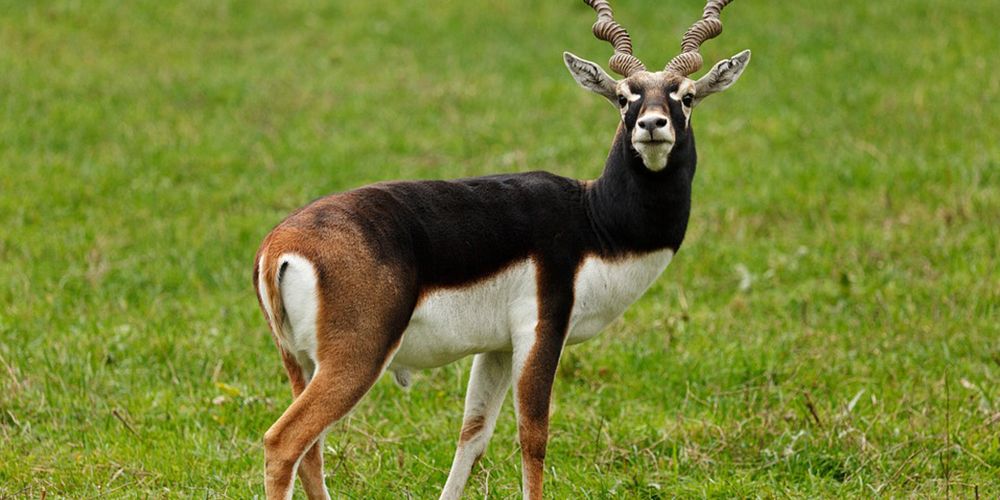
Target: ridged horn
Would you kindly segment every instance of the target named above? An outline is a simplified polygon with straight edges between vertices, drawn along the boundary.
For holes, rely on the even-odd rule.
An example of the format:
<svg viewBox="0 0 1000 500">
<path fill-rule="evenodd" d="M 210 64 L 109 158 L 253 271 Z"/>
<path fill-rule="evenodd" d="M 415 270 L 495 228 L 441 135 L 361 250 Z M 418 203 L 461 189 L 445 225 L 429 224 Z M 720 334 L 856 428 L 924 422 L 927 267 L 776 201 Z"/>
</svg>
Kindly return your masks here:
<svg viewBox="0 0 1000 500">
<path fill-rule="evenodd" d="M 699 70 L 703 65 L 703 60 L 699 50 L 702 43 L 717 36 L 722 32 L 723 26 L 719 17 L 722 10 L 725 6 L 732 2 L 732 0 L 708 0 L 701 18 L 697 21 L 687 30 L 682 38 L 681 49 L 681 54 L 677 55 L 666 65 L 665 70 L 680 75 L 687 76 Z"/>
<path fill-rule="evenodd" d="M 609 61 L 610 69 L 623 76 L 627 77 L 636 72 L 646 70 L 645 65 L 632 54 L 632 45 L 630 37 L 625 28 L 614 21 L 612 9 L 607 0 L 584 0 L 585 3 L 597 12 L 597 19 L 592 28 L 593 34 L 599 39 L 609 42 L 614 48 L 615 52 Z"/>
</svg>

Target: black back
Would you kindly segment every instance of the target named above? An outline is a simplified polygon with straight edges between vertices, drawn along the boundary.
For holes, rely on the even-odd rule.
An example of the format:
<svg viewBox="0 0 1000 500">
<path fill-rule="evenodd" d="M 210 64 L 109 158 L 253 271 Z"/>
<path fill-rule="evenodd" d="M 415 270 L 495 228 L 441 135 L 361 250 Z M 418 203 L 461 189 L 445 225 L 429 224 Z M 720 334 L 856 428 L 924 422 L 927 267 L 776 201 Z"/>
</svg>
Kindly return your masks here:
<svg viewBox="0 0 1000 500">
<path fill-rule="evenodd" d="M 601 178 L 587 183 L 544 172 L 496 175 L 445 181 L 408 181 L 379 183 L 322 199 L 290 216 L 282 225 L 326 230 L 346 222 L 362 231 L 370 249 L 380 259 L 415 270 L 420 289 L 462 286 L 485 278 L 529 257 L 553 274 L 568 276 L 569 282 L 584 256 L 595 255 L 607 258 L 622 258 L 668 248 L 678 250 L 683 240 L 690 212 L 691 185 L 696 161 L 693 135 L 685 133 L 673 149 L 666 168 L 656 173 L 647 169 L 627 139 L 627 127 L 619 127 Z"/>
</svg>

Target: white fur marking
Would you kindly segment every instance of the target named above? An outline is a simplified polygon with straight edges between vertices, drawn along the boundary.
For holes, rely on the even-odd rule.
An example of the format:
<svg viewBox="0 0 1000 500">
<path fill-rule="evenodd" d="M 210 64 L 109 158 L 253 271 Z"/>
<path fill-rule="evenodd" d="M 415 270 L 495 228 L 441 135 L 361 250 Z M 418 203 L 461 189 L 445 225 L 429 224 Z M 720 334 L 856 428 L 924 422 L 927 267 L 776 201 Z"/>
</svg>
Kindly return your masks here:
<svg viewBox="0 0 1000 500">
<path fill-rule="evenodd" d="M 623 79 L 618 86 L 618 92 L 628 101 L 626 105 L 620 106 L 619 110 L 623 118 L 630 108 L 631 103 L 638 101 L 642 95 L 633 93 L 627 83 Z"/>
<path fill-rule="evenodd" d="M 676 101 L 680 101 L 685 95 L 689 94 L 696 95 L 697 90 L 694 81 L 687 79 L 681 83 L 676 91 L 670 94 L 670 98 Z M 685 116 L 685 128 L 689 127 L 690 123 L 691 109 L 692 111 L 693 103 L 692 106 L 682 106 L 682 110 Z"/>
<path fill-rule="evenodd" d="M 646 143 L 633 140 L 633 146 L 640 155 L 646 167 L 653 171 L 659 171 L 665 168 L 667 163 L 668 157 L 673 145 L 673 142 L 655 143 Z"/>
<path fill-rule="evenodd" d="M 281 256 L 278 262 L 279 273 L 281 273 L 280 288 L 289 329 L 284 340 L 286 350 L 297 358 L 303 365 L 317 368 L 317 331 L 318 293 L 316 272 L 310 261 L 298 254 L 288 253 Z M 285 265 L 284 272 L 279 271 Z"/>
<path fill-rule="evenodd" d="M 482 428 L 468 440 L 459 442 L 446 483 L 440 496 L 442 500 L 459 499 L 475 462 L 484 453 L 495 428 L 496 420 L 505 396 L 511 384 L 511 369 L 512 359 L 508 353 L 493 352 L 476 355 L 472 367 L 465 402 L 463 425 L 476 417 L 482 419 Z"/>
<path fill-rule="evenodd" d="M 637 257 L 633 257 L 621 260 L 605 260 L 598 257 L 590 257 L 586 259 L 578 272 L 574 289 L 575 293 L 574 307 L 570 320 L 570 329 L 567 344 L 575 344 L 590 339 L 622 314 L 626 308 L 637 300 L 666 268 L 673 256 L 673 250 L 666 249 Z"/>
<path fill-rule="evenodd" d="M 533 326 L 537 321 L 536 265 L 530 260 L 524 260 L 488 279 L 468 287 L 437 290 L 424 297 L 414 312 L 406 329 L 400 346 L 388 368 L 393 371 L 410 368 L 427 368 L 441 366 L 471 354 L 494 351 L 509 351 L 512 345 L 511 332 Z"/>
<path fill-rule="evenodd" d="M 398 349 L 389 366 L 389 370 L 402 374 L 409 370 L 441 366 L 471 354 L 486 352 L 507 351 L 517 347 L 530 347 L 538 320 L 536 274 L 537 268 L 531 260 L 525 260 L 486 280 L 468 287 L 435 291 L 423 299 L 414 312 Z M 627 307 L 638 299 L 667 266 L 673 255 L 672 250 L 666 249 L 637 257 L 615 260 L 588 257 L 581 266 L 574 285 L 575 299 L 570 319 L 567 343 L 574 344 L 591 338 L 622 314 Z"/>
</svg>

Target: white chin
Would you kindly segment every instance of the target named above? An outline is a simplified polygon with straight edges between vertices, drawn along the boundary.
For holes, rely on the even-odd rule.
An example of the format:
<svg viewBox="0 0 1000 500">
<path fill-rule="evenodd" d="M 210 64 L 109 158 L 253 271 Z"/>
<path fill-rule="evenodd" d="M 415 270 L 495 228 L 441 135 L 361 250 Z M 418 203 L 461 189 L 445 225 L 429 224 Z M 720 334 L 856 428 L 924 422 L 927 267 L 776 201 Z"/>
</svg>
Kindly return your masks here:
<svg viewBox="0 0 1000 500">
<path fill-rule="evenodd" d="M 656 144 L 642 143 L 633 143 L 633 146 L 640 155 L 645 165 L 649 170 L 656 171 L 660 171 L 666 167 L 668 156 L 673 144 L 664 142 Z"/>
</svg>

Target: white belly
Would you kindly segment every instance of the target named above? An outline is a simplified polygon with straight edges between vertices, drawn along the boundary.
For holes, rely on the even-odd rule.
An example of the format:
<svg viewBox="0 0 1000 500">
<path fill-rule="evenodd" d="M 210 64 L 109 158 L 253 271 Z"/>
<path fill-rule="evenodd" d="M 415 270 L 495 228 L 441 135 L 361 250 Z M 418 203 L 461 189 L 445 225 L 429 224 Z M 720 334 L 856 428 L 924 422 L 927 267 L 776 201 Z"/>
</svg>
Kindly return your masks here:
<svg viewBox="0 0 1000 500">
<path fill-rule="evenodd" d="M 512 350 L 512 332 L 533 330 L 538 320 L 536 267 L 531 260 L 525 260 L 488 279 L 469 287 L 438 290 L 423 298 L 413 314 L 389 369 L 402 372 L 409 368 L 425 368 L 441 366 L 471 354 L 483 352 Z M 589 339 L 622 314 L 629 305 L 639 298 L 668 264 L 673 255 L 672 251 L 665 250 L 638 257 L 608 261 L 595 257 L 587 258 L 578 270 L 575 286 L 575 299 L 569 325 L 568 343 L 573 344 Z"/>
<path fill-rule="evenodd" d="M 537 319 L 536 267 L 530 259 L 513 265 L 497 275 L 471 286 L 455 289 L 440 289 L 423 298 L 414 312 L 390 368 L 425 368 L 441 366 L 474 353 L 511 350 L 511 332 L 517 329 L 532 328 Z"/>
</svg>

